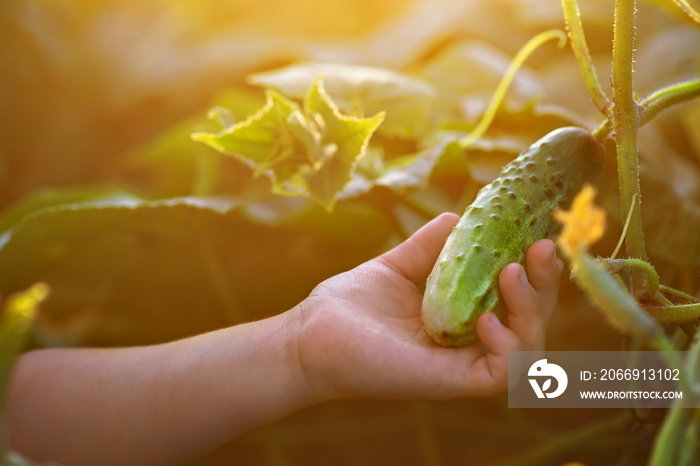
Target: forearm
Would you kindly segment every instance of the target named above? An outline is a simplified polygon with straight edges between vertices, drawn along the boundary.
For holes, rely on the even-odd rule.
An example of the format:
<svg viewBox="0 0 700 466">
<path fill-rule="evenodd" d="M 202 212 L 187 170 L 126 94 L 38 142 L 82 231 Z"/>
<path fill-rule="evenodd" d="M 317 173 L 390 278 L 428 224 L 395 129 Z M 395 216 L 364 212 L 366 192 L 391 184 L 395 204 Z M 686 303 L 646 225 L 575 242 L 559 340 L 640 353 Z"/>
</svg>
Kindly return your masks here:
<svg viewBox="0 0 700 466">
<path fill-rule="evenodd" d="M 68 349 L 42 350 L 25 354 L 18 362 L 10 394 L 9 407 L 11 441 L 14 448 L 38 460 L 56 460 L 68 465 L 173 464 L 194 457 L 229 440 L 242 433 L 283 417 L 313 402 L 296 357 L 297 322 L 292 312 L 264 320 L 242 325 L 162 345 L 119 349 Z"/>
</svg>

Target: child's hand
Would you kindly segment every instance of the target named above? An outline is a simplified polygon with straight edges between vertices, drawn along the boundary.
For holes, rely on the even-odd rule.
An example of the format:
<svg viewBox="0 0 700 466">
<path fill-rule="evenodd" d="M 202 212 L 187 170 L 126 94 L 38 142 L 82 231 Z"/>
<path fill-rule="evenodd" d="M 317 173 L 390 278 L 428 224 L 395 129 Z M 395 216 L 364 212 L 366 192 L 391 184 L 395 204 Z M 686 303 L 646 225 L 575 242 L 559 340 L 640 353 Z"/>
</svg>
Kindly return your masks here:
<svg viewBox="0 0 700 466">
<path fill-rule="evenodd" d="M 458 220 L 455 214 L 443 214 L 426 225 L 406 241 L 392 250 L 348 272 L 336 276 L 320 284 L 309 297 L 293 310 L 301 322 L 297 341 L 299 361 L 311 390 L 319 400 L 349 397 L 373 397 L 389 399 L 446 399 L 471 396 L 489 396 L 507 388 L 507 355 L 509 350 L 543 350 L 546 327 L 556 304 L 563 263 L 556 257 L 555 245 L 547 239 L 531 245 L 526 257 L 527 275 L 519 264 L 509 264 L 499 276 L 499 286 L 509 310 L 507 328 L 491 313 L 480 316 L 476 328 L 480 342 L 463 348 L 447 348 L 437 345 L 423 330 L 420 316 L 422 295 L 418 288 L 427 278 L 447 237 Z"/>
<path fill-rule="evenodd" d="M 420 314 L 422 296 L 418 288 L 427 277 L 458 216 L 442 215 L 421 229 L 407 241 L 383 255 L 320 284 L 308 298 L 287 313 L 161 345 L 105 349 L 50 349 L 33 351 L 21 356 L 15 367 L 7 403 L 11 447 L 36 460 L 55 460 L 64 464 L 108 465 L 180 464 L 249 431 L 321 401 L 346 397 L 370 397 L 392 399 L 438 399 L 491 395 L 506 388 L 508 350 L 541 350 L 544 345 L 544 332 L 556 302 L 562 263 L 556 259 L 551 241 L 541 241 L 529 248 L 527 260 L 529 282 L 518 279 L 523 267 L 511 263 L 500 275 L 500 287 L 509 309 L 507 329 L 490 314 L 479 317 L 476 330 L 481 342 L 461 349 L 438 347 L 422 329 Z"/>
</svg>

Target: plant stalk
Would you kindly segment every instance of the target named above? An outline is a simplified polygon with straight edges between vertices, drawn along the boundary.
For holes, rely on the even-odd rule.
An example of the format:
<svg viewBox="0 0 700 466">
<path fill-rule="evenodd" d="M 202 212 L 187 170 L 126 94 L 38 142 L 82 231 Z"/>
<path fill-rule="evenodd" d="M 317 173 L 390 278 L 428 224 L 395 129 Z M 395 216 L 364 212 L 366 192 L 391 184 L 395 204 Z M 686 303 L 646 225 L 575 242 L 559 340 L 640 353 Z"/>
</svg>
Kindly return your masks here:
<svg viewBox="0 0 700 466">
<path fill-rule="evenodd" d="M 612 274 L 616 274 L 625 271 L 629 272 L 636 271 L 642 273 L 645 277 L 646 284 L 643 293 L 639 294 L 638 298 L 642 300 L 652 300 L 656 294 L 659 288 L 659 276 L 652 265 L 648 262 L 637 259 L 599 259 L 600 263 Z"/>
<path fill-rule="evenodd" d="M 642 100 L 639 104 L 640 112 L 638 126 L 640 127 L 646 124 L 661 112 L 675 105 L 689 101 L 700 96 L 700 79 L 677 83 L 658 90 L 654 92 Z M 610 119 L 606 119 L 593 131 L 593 135 L 601 142 L 605 140 L 613 131 L 613 125 Z"/>
<path fill-rule="evenodd" d="M 699 299 L 693 296 L 665 285 L 659 285 L 659 290 L 666 293 L 678 298 L 683 299 L 692 303 L 700 303 Z"/>
<path fill-rule="evenodd" d="M 629 257 L 647 260 L 642 227 L 641 204 L 637 147 L 637 132 L 639 120 L 639 107 L 633 96 L 632 75 L 635 1 L 631 0 L 615 0 L 613 51 L 613 110 L 612 115 L 618 161 L 618 171 L 621 197 L 622 219 L 626 218 L 634 206 L 626 241 L 626 249 Z M 632 284 L 634 289 L 636 279 Z"/>
<path fill-rule="evenodd" d="M 584 33 L 579 10 L 576 0 L 562 0 L 567 28 L 567 33 L 569 37 L 575 57 L 587 88 L 593 102 L 596 107 L 603 115 L 608 116 L 610 108 L 610 103 L 609 99 L 603 90 L 598 79 L 597 73 L 589 51 Z"/>
<path fill-rule="evenodd" d="M 669 325 L 674 324 L 678 325 L 683 324 L 695 324 L 697 325 L 700 320 L 700 304 L 696 303 L 688 304 L 666 306 L 650 306 L 646 308 L 647 311 L 655 320 L 663 325 Z"/>
<path fill-rule="evenodd" d="M 647 123 L 659 113 L 664 110 L 674 105 L 685 102 L 700 96 L 700 79 L 677 83 L 667 87 L 655 91 L 640 102 L 641 113 L 639 125 L 641 126 Z"/>
</svg>

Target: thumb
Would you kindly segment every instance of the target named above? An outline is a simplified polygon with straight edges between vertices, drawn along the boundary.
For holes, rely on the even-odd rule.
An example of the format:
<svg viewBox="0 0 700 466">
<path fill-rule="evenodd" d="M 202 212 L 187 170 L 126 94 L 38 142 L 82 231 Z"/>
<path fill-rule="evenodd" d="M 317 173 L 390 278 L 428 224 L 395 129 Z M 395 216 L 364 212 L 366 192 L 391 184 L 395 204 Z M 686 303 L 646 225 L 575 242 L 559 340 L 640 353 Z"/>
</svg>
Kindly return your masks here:
<svg viewBox="0 0 700 466">
<path fill-rule="evenodd" d="M 404 242 L 375 259 L 385 265 L 394 270 L 418 286 L 424 283 L 433 267 L 446 240 L 459 219 L 458 215 L 451 213 L 443 213 L 423 226 Z"/>
</svg>

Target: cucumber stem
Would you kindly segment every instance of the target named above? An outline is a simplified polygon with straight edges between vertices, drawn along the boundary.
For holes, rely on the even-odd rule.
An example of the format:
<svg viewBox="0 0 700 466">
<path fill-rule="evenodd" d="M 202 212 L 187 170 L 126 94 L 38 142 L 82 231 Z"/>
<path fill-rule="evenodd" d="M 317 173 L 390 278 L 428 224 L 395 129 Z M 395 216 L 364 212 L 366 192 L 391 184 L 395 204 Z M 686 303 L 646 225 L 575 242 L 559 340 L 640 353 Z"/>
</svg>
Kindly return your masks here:
<svg viewBox="0 0 700 466">
<path fill-rule="evenodd" d="M 655 294 L 653 302 L 657 305 L 662 306 L 672 306 L 675 304 L 671 301 L 659 291 L 658 290 L 656 294 Z"/>
<path fill-rule="evenodd" d="M 646 285 L 643 292 L 638 298 L 642 300 L 650 300 L 654 298 L 659 288 L 659 276 L 653 266 L 648 262 L 637 259 L 629 258 L 627 259 L 600 259 L 601 263 L 612 273 L 618 273 L 623 270 L 630 272 L 633 270 L 638 271 L 646 276 Z"/>
<path fill-rule="evenodd" d="M 585 84 L 593 102 L 597 109 L 605 116 L 609 115 L 611 103 L 608 97 L 602 89 L 587 44 L 580 15 L 580 11 L 576 0 L 562 0 L 567 29 L 567 34 L 570 40 L 573 52 L 584 79 Z"/>
<path fill-rule="evenodd" d="M 613 128 L 612 122 L 610 118 L 606 118 L 595 130 L 593 130 L 592 134 L 598 141 L 602 143 L 612 134 Z"/>
<path fill-rule="evenodd" d="M 659 287 L 659 275 L 650 263 L 639 259 L 630 258 L 623 260 L 623 264 L 626 269 L 633 269 L 642 272 L 647 278 L 647 283 L 643 294 L 640 298 L 652 299 Z"/>
<path fill-rule="evenodd" d="M 696 303 L 691 304 L 687 304 L 667 306 L 651 306 L 646 308 L 647 312 L 656 320 L 663 325 L 679 324 L 697 324 L 700 318 L 700 304 Z"/>
<path fill-rule="evenodd" d="M 642 225 L 638 159 L 637 148 L 637 133 L 639 118 L 639 107 L 633 96 L 632 75 L 635 1 L 631 0 L 615 0 L 613 51 L 613 110 L 611 114 L 615 136 L 618 161 L 618 171 L 621 196 L 621 205 L 623 218 L 627 217 L 634 206 L 627 238 L 625 243 L 628 256 L 644 260 L 647 258 L 644 241 Z M 636 280 L 632 279 L 632 287 L 635 288 Z"/>
<path fill-rule="evenodd" d="M 650 121 L 661 112 L 675 105 L 689 101 L 700 96 L 700 79 L 697 79 L 674 84 L 656 91 L 645 98 L 639 103 L 640 112 L 638 126 L 641 127 Z M 613 123 L 610 118 L 606 118 L 600 124 L 592 133 L 595 138 L 602 142 L 610 136 L 613 132 Z"/>
<path fill-rule="evenodd" d="M 659 285 L 659 289 L 661 292 L 665 292 L 679 298 L 684 299 L 693 303 L 700 303 L 699 299 L 693 296 L 688 294 L 681 291 L 665 285 Z"/>
<path fill-rule="evenodd" d="M 641 113 L 639 122 L 640 126 L 645 124 L 662 111 L 674 105 L 679 104 L 700 96 L 700 79 L 688 81 L 674 84 L 670 86 L 655 91 L 640 102 Z"/>
</svg>

